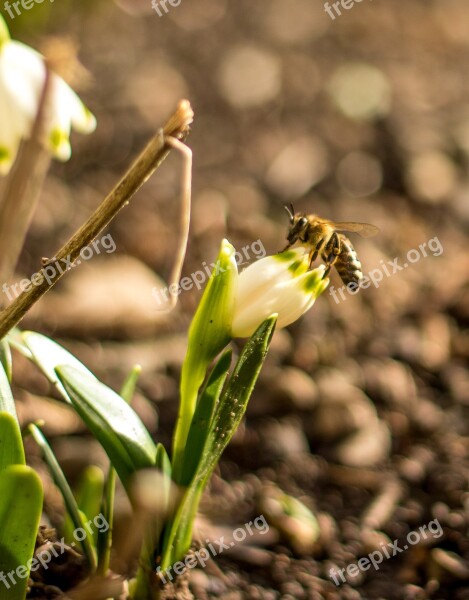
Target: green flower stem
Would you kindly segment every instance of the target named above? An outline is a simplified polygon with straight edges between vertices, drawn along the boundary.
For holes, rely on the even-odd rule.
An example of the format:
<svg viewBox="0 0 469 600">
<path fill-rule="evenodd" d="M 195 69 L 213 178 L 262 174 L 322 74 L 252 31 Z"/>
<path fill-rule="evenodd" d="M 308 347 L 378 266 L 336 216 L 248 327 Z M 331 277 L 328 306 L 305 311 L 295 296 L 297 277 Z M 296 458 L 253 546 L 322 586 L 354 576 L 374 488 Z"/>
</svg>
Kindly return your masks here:
<svg viewBox="0 0 469 600">
<path fill-rule="evenodd" d="M 224 450 L 240 424 L 261 368 L 269 348 L 276 322 L 276 314 L 262 323 L 244 347 L 231 376 L 216 404 L 213 416 L 207 432 L 205 442 L 196 471 L 179 505 L 167 537 L 161 561 L 161 569 L 165 570 L 176 561 L 182 559 L 189 548 L 191 543 L 193 525 L 202 493 Z"/>
<path fill-rule="evenodd" d="M 229 342 L 231 338 L 231 321 L 233 313 L 236 293 L 237 277 L 237 266 L 234 257 L 235 251 L 232 245 L 224 239 L 214 269 L 207 285 L 189 330 L 188 349 L 182 368 L 180 390 L 180 400 L 179 413 L 173 441 L 173 478 L 176 483 L 180 483 L 183 469 L 184 452 L 194 412 L 196 407 L 199 390 L 205 378 L 207 370 L 211 363 Z"/>
</svg>

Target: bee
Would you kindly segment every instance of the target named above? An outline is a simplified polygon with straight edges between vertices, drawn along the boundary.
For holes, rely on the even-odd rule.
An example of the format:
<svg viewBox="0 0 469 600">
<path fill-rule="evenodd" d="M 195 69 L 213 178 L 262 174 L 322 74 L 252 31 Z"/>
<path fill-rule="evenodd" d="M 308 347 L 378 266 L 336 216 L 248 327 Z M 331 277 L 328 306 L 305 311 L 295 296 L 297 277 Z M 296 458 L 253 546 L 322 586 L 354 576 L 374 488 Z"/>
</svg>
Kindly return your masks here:
<svg viewBox="0 0 469 600">
<path fill-rule="evenodd" d="M 353 282 L 357 286 L 363 277 L 362 267 L 352 243 L 342 232 L 354 232 L 364 237 L 375 235 L 379 230 L 373 225 L 365 223 L 347 222 L 340 222 L 336 223 L 313 214 L 307 214 L 295 213 L 293 206 L 285 207 L 290 219 L 290 225 L 287 236 L 288 244 L 285 249 L 286 250 L 298 242 L 303 245 L 310 248 L 309 258 L 310 262 L 309 268 L 311 268 L 319 253 L 326 266 L 324 277 L 328 275 L 334 265 L 345 286 Z"/>
</svg>

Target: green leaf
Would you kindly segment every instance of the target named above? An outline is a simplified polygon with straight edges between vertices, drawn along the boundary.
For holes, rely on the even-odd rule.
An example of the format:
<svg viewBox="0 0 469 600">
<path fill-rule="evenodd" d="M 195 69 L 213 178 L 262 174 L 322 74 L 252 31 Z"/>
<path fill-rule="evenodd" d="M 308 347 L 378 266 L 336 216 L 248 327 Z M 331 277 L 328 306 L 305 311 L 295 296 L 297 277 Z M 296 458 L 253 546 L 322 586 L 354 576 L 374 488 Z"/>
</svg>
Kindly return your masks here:
<svg viewBox="0 0 469 600">
<path fill-rule="evenodd" d="M 224 239 L 214 269 L 205 290 L 189 329 L 187 353 L 182 368 L 181 376 L 179 412 L 173 439 L 173 479 L 179 484 L 182 473 L 185 446 L 197 402 L 198 393 L 206 375 L 207 370 L 214 359 L 229 342 L 231 338 L 231 323 L 233 315 L 236 294 L 238 274 L 234 247 Z"/>
<path fill-rule="evenodd" d="M 12 359 L 10 347 L 8 342 L 6 338 L 2 338 L 0 341 L 0 362 L 4 369 L 10 383 L 12 379 Z"/>
<path fill-rule="evenodd" d="M 97 571 L 98 575 L 105 576 L 109 568 L 112 543 L 112 539 L 114 516 L 115 486 L 116 478 L 116 472 L 111 463 L 105 483 L 102 501 L 101 511 L 105 520 L 109 526 L 108 528 L 99 530 L 97 543 L 98 563 Z M 141 372 L 141 366 L 135 364 L 123 384 L 120 393 L 121 397 L 130 405 L 134 394 L 137 382 Z M 156 456 L 158 456 L 158 446 L 157 448 Z"/>
<path fill-rule="evenodd" d="M 120 396 L 130 405 L 132 402 L 138 380 L 140 376 L 142 370 L 140 365 L 136 364 L 131 370 L 125 380 L 121 388 L 120 392 Z"/>
<path fill-rule="evenodd" d="M 25 458 L 23 442 L 20 429 L 17 420 L 14 416 L 7 412 L 0 412 L 0 472 L 12 465 L 25 465 Z"/>
<path fill-rule="evenodd" d="M 77 500 L 81 511 L 86 515 L 88 519 L 93 519 L 100 514 L 102 496 L 104 485 L 104 474 L 101 468 L 95 465 L 89 465 L 83 472 L 77 492 Z"/>
<path fill-rule="evenodd" d="M 263 322 L 246 344 L 238 360 L 234 370 L 216 408 L 197 471 L 180 504 L 167 541 L 161 567 L 164 570 L 182 558 L 190 547 L 193 523 L 201 496 L 207 482 L 226 447 L 240 423 L 246 409 L 251 394 L 266 356 L 275 327 L 276 317 L 272 317 Z"/>
<path fill-rule="evenodd" d="M 9 579 L 5 579 L 0 585 L 0 600 L 24 600 L 26 593 L 30 568 L 36 566 L 37 562 L 32 562 L 38 528 L 42 511 L 43 493 L 41 481 L 35 471 L 24 465 L 15 465 L 7 468 L 0 473 L 0 573 L 4 574 L 13 573 L 16 583 L 12 583 L 7 587 Z"/>
<path fill-rule="evenodd" d="M 276 317 L 271 317 L 265 321 L 260 326 L 246 344 L 239 358 L 225 390 L 222 395 L 213 419 L 210 432 L 204 451 L 209 453 L 210 457 L 207 458 L 207 468 L 212 469 L 218 461 L 224 449 L 240 424 L 246 410 L 248 401 L 251 395 L 269 348 L 272 337 L 275 329 Z"/>
<path fill-rule="evenodd" d="M 41 449 L 54 481 L 61 493 L 69 516 L 74 526 L 74 529 L 82 528 L 87 531 L 87 521 L 84 515 L 80 510 L 76 500 L 65 476 L 50 446 L 42 432 L 36 424 L 29 424 L 28 430 L 37 444 Z M 79 542 L 93 572 L 96 567 L 96 558 L 93 546 L 88 535 L 86 535 L 83 540 Z"/>
<path fill-rule="evenodd" d="M 76 411 L 107 453 L 124 486 L 128 486 L 130 476 L 138 469 L 154 467 L 156 455 L 156 447 L 143 423 L 135 412 L 121 396 L 91 376 L 70 366 L 56 367 L 57 375 L 72 403 Z"/>
<path fill-rule="evenodd" d="M 10 35 L 8 27 L 2 15 L 0 13 L 0 50 L 2 45 L 10 41 Z"/>
<path fill-rule="evenodd" d="M 104 577 L 108 571 L 110 563 L 110 557 L 112 546 L 112 539 L 114 516 L 116 470 L 110 465 L 108 474 L 106 479 L 102 501 L 101 511 L 106 521 L 109 525 L 108 529 L 98 531 L 97 549 L 98 561 L 97 574 Z"/>
<path fill-rule="evenodd" d="M 42 371 L 51 383 L 53 383 L 66 402 L 70 403 L 70 400 L 56 373 L 55 369 L 59 366 L 70 366 L 96 380 L 96 377 L 79 360 L 57 343 L 45 336 L 31 331 L 26 331 L 22 333 L 21 338 L 31 353 L 33 360 Z"/>
<path fill-rule="evenodd" d="M 10 414 L 16 419 L 17 417 L 15 405 L 9 380 L 6 372 L 3 366 L 0 363 L 0 411 L 8 412 Z"/>
<path fill-rule="evenodd" d="M 139 566 L 135 580 L 133 584 L 131 597 L 135 600 L 145 600 L 153 596 L 151 591 L 154 585 L 155 556 L 161 555 L 161 540 L 164 540 L 163 529 L 170 518 L 177 502 L 174 497 L 174 486 L 171 479 L 171 466 L 169 458 L 163 445 L 158 443 L 157 448 L 156 466 L 162 477 L 155 477 L 155 483 L 158 487 L 158 499 L 155 506 L 155 512 L 146 529 L 139 559 Z"/>
<path fill-rule="evenodd" d="M 171 476 L 172 478 L 172 472 L 171 463 L 167 453 L 164 447 L 161 443 L 157 443 L 157 449 L 155 465 L 157 469 L 161 471 L 164 477 L 165 484 L 164 491 L 165 505 L 169 504 L 170 494 L 170 490 L 172 483 Z"/>
<path fill-rule="evenodd" d="M 172 468 L 170 460 L 166 451 L 163 445 L 159 442 L 157 449 L 156 468 L 161 472 L 162 478 L 162 506 L 159 511 L 160 516 L 155 519 L 155 530 L 157 533 L 156 538 L 158 541 L 165 526 L 172 517 L 175 510 L 174 501 L 174 491 L 172 479 Z M 162 552 L 158 547 L 158 555 Z"/>
<path fill-rule="evenodd" d="M 202 393 L 195 410 L 186 444 L 180 484 L 186 486 L 190 483 L 197 469 L 204 447 L 218 400 L 228 375 L 232 357 L 232 352 L 229 348 L 221 357 L 214 368 Z"/>
<path fill-rule="evenodd" d="M 12 465 L 17 464 L 24 465 L 25 461 L 24 448 L 12 393 L 7 375 L 2 364 L 0 364 L 0 470 Z"/>
<path fill-rule="evenodd" d="M 85 520 L 88 525 L 86 530 L 88 531 L 94 546 L 96 546 L 98 537 L 99 530 L 93 523 L 88 523 L 93 520 L 101 513 L 101 509 L 104 486 L 104 474 L 101 468 L 95 465 L 89 465 L 84 470 L 80 478 L 75 495 L 78 507 Z M 74 541 L 73 535 L 74 527 L 72 522 L 69 518 L 64 527 L 67 541 Z"/>
</svg>

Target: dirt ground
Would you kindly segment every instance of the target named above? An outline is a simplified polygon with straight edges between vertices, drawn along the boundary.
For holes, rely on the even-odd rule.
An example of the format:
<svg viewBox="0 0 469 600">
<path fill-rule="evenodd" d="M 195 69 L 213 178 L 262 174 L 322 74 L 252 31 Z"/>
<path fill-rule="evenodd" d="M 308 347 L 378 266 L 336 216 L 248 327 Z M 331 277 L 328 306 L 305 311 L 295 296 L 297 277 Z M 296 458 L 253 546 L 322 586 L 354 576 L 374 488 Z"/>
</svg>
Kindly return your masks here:
<svg viewBox="0 0 469 600">
<path fill-rule="evenodd" d="M 200 600 L 469 599 L 469 371 L 469 256 L 467 251 L 469 218 L 469 8 L 463 0 L 379 0 L 357 3 L 330 19 L 321 1 L 299 0 L 183 0 L 160 17 L 147 0 L 62 2 L 24 14 L 14 25 L 16 36 L 37 47 L 49 36 L 69 36 L 79 44 L 79 56 L 89 73 L 80 75 L 82 97 L 98 118 L 98 130 L 89 137 L 75 136 L 72 161 L 52 168 L 22 256 L 18 276 L 36 271 L 41 256 L 51 256 L 95 207 L 181 98 L 189 98 L 196 114 L 188 143 L 194 152 L 193 211 L 189 246 L 183 274 L 189 276 L 213 261 L 223 236 L 255 258 L 253 242 L 259 240 L 269 255 L 283 248 L 288 220 L 283 205 L 339 221 L 365 221 L 379 226 L 380 234 L 369 239 L 352 238 L 366 274 L 372 272 L 376 283 L 354 295 L 339 291 L 342 282 L 334 272 L 330 286 L 305 318 L 277 333 L 243 424 L 228 448 L 204 498 L 197 530 L 200 540 L 219 538 L 263 514 L 270 526 L 268 533 L 253 535 L 189 573 L 186 594 Z M 108 228 L 117 247 L 74 269 L 35 308 L 22 325 L 52 335 L 77 354 L 104 381 L 117 390 L 132 364 L 141 363 L 143 370 L 135 407 L 156 438 L 169 445 L 177 409 L 178 383 L 187 327 L 201 294 L 196 288 L 181 294 L 179 307 L 169 318 L 159 314 L 152 288 L 164 286 L 176 249 L 181 159 L 173 154 Z M 47 383 L 17 358 L 19 413 L 24 421 L 44 417 L 47 433 L 68 475 L 74 479 L 87 463 L 106 461 L 79 421 L 58 403 L 50 401 Z M 273 500 L 281 491 L 301 500 L 314 513 L 320 530 L 310 548 L 311 523 L 291 524 Z M 48 481 L 45 513 L 54 526 L 62 511 L 57 491 Z M 394 556 L 366 569 L 349 567 L 384 547 Z M 119 497 L 117 537 L 124 537 L 130 514 L 124 499 Z M 345 584 L 335 585 L 329 574 L 348 567 Z M 30 459 L 47 481 L 46 469 L 31 446 Z M 117 552 L 112 566 L 122 568 Z"/>
</svg>

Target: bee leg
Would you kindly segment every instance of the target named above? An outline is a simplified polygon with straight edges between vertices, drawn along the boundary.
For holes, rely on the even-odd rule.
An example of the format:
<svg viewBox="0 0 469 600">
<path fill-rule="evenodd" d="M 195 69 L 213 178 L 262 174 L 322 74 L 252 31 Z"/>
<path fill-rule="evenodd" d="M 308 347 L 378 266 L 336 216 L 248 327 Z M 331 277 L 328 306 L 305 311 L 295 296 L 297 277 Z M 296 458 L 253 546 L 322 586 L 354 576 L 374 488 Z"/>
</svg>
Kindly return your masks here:
<svg viewBox="0 0 469 600">
<path fill-rule="evenodd" d="M 326 264 L 330 264 L 332 266 L 336 261 L 341 251 L 341 247 L 340 240 L 338 235 L 335 231 L 331 237 L 322 255 L 323 259 Z"/>
<path fill-rule="evenodd" d="M 340 255 L 341 249 L 340 239 L 337 233 L 335 231 L 331 237 L 328 243 L 322 256 L 326 267 L 323 277 L 323 279 L 328 276 L 332 267 L 335 263 Z"/>
<path fill-rule="evenodd" d="M 315 261 L 322 246 L 324 242 L 324 238 L 321 238 L 316 246 L 316 248 L 311 251 L 309 257 L 309 271 L 310 269 L 311 271 L 313 262 Z"/>
</svg>

